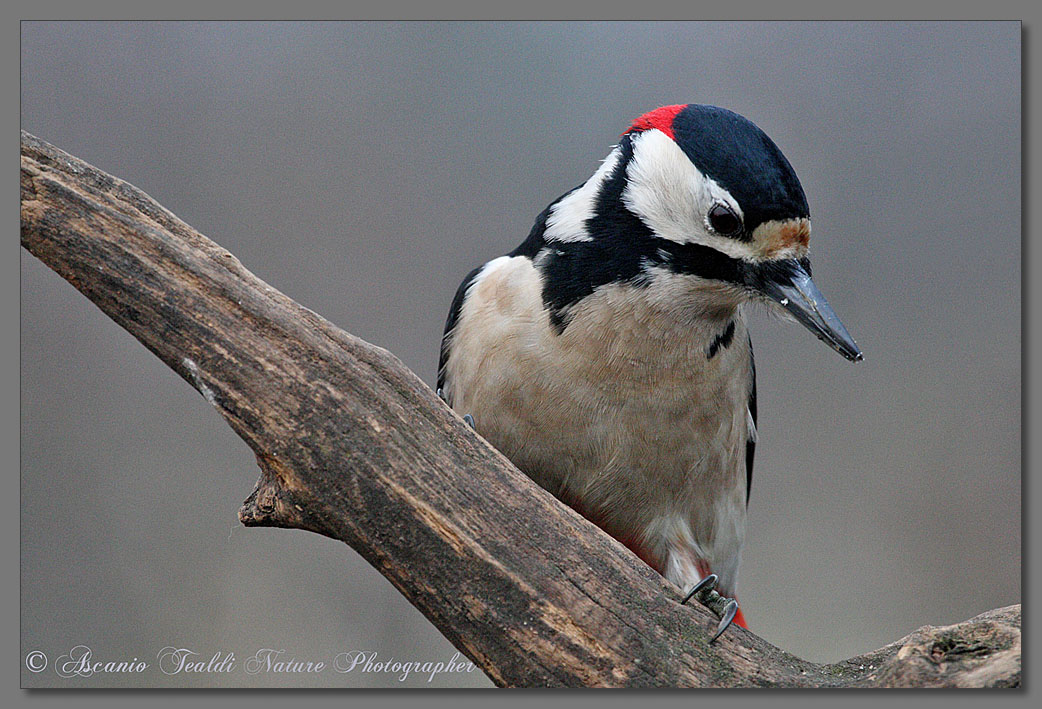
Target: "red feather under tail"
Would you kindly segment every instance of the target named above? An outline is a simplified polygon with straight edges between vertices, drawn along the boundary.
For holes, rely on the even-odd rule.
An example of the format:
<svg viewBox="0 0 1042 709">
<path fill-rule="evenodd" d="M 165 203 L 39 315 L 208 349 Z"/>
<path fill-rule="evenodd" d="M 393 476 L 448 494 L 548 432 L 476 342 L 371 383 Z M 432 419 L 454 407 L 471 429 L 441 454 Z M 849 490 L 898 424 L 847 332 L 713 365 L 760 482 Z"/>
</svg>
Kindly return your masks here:
<svg viewBox="0 0 1042 709">
<path fill-rule="evenodd" d="M 735 623 L 743 628 L 748 629 L 742 610 L 739 608 L 735 617 L 734 622 Z"/>
</svg>

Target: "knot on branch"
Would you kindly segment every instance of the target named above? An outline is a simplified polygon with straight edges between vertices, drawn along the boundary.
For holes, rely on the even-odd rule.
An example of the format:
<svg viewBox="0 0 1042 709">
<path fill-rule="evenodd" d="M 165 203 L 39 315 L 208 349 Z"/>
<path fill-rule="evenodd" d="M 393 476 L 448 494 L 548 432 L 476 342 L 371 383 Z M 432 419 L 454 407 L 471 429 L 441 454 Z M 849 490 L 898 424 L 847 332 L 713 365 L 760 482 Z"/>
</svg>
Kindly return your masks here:
<svg viewBox="0 0 1042 709">
<path fill-rule="evenodd" d="M 925 626 L 908 636 L 896 656 L 896 661 L 878 678 L 881 686 L 952 687 L 1015 687 L 1020 685 L 1020 667 L 1021 639 L 1019 605 L 990 611 L 965 622 L 941 627 Z"/>
<path fill-rule="evenodd" d="M 247 527 L 261 526 L 300 529 L 311 529 L 305 519 L 305 507 L 293 487 L 289 482 L 292 478 L 289 469 L 275 458 L 259 452 L 256 457 L 262 473 L 254 490 L 241 506 L 238 514 L 240 522 Z"/>
</svg>

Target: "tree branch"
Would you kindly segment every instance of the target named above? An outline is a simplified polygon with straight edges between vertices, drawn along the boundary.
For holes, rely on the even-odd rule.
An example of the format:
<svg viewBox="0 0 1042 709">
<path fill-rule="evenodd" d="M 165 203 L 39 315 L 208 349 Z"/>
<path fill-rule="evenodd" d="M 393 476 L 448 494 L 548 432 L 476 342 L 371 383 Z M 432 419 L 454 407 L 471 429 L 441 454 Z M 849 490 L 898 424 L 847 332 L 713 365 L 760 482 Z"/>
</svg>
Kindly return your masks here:
<svg viewBox="0 0 1042 709">
<path fill-rule="evenodd" d="M 832 665 L 806 663 L 740 628 L 732 628 L 713 646 L 706 645 L 717 620 L 698 605 L 680 606 L 680 592 L 607 535 L 533 483 L 475 433 L 394 356 L 343 331 L 253 276 L 233 255 L 192 229 L 141 191 L 23 132 L 21 155 L 21 237 L 23 246 L 73 285 L 198 390 L 257 455 L 262 477 L 238 514 L 244 525 L 307 529 L 348 543 L 391 581 L 447 638 L 501 686 L 677 686 L 681 687 L 1018 686 L 1020 682 L 1020 606 L 1010 606 L 946 628 L 924 628 L 876 652 Z"/>
</svg>

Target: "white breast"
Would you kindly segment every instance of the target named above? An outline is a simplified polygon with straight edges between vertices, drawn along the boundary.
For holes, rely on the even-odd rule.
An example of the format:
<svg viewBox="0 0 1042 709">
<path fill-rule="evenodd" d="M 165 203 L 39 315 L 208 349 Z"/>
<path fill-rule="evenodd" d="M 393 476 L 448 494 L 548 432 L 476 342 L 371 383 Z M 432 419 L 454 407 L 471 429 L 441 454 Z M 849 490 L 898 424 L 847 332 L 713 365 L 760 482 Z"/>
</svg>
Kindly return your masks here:
<svg viewBox="0 0 1042 709">
<path fill-rule="evenodd" d="M 457 412 L 474 416 L 476 429 L 533 479 L 609 531 L 678 585 L 690 586 L 711 569 L 721 577 L 720 591 L 733 594 L 744 536 L 746 491 L 745 444 L 752 432 L 747 407 L 751 384 L 748 339 L 743 317 L 736 307 L 722 307 L 720 298 L 706 298 L 707 283 L 662 272 L 645 288 L 614 284 L 601 287 L 570 310 L 568 326 L 560 336 L 552 328 L 542 303 L 540 274 L 527 257 L 503 257 L 489 262 L 471 285 L 457 321 L 445 373 L 445 394 Z M 732 342 L 708 358 L 708 347 L 735 320 Z"/>
</svg>

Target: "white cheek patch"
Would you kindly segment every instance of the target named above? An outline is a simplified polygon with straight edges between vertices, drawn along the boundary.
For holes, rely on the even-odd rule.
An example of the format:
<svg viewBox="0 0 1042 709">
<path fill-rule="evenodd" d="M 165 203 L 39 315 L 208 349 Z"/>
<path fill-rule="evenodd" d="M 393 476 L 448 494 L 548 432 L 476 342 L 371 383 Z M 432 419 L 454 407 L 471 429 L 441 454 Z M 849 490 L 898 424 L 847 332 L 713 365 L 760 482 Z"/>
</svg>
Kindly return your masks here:
<svg viewBox="0 0 1042 709">
<path fill-rule="evenodd" d="M 588 241 L 592 239 L 586 228 L 586 222 L 593 217 L 596 200 L 603 183 L 615 168 L 620 158 L 620 150 L 616 147 L 605 159 L 595 173 L 587 182 L 564 197 L 553 206 L 547 218 L 544 239 L 565 242 Z"/>
<path fill-rule="evenodd" d="M 710 233 L 704 217 L 715 203 L 724 203 L 742 217 L 741 208 L 727 190 L 697 169 L 675 141 L 657 129 L 651 129 L 636 135 L 632 138 L 634 155 L 628 167 L 628 183 L 623 195 L 623 200 L 628 208 L 640 217 L 658 236 L 681 244 L 692 243 L 704 245 L 734 258 L 756 260 L 758 256 L 755 245 Z"/>
<path fill-rule="evenodd" d="M 701 216 L 709 203 L 707 179 L 694 166 L 673 140 L 656 128 L 633 136 L 633 157 L 627 169 L 628 183 L 623 195 L 623 201 L 629 209 L 641 217 L 658 236 L 682 243 L 689 241 L 694 234 L 705 231 Z"/>
</svg>

